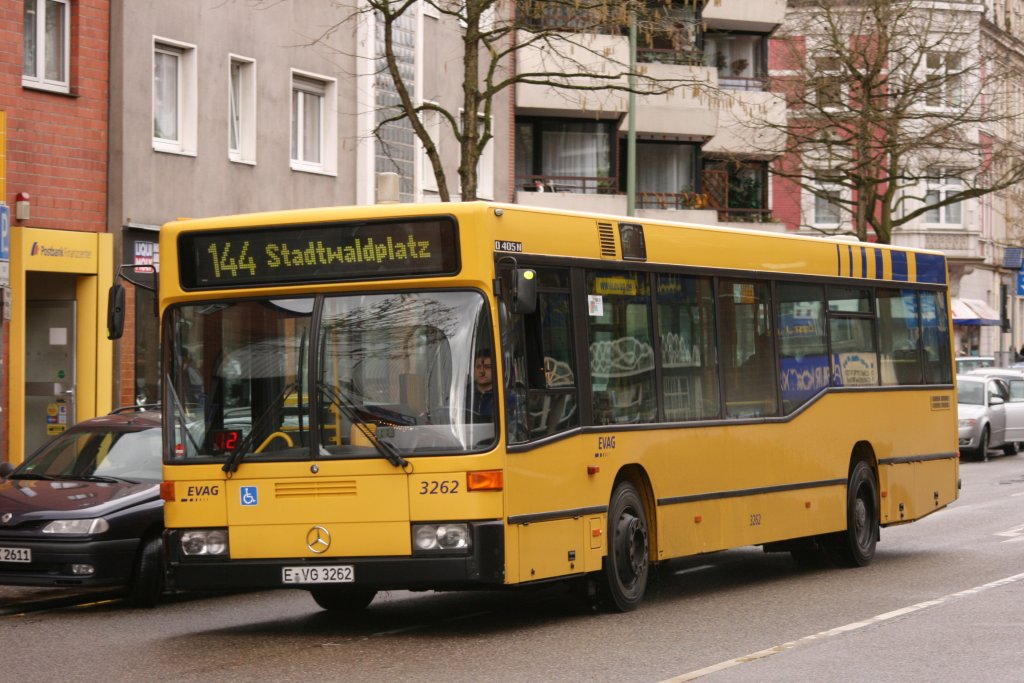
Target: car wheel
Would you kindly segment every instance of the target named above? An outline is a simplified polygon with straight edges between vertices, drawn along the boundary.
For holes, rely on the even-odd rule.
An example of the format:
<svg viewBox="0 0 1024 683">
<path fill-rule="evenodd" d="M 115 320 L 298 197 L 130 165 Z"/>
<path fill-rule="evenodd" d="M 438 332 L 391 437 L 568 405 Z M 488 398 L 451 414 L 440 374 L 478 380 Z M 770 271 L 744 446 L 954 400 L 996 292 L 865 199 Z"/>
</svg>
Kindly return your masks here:
<svg viewBox="0 0 1024 683">
<path fill-rule="evenodd" d="M 830 539 L 829 546 L 830 553 L 839 564 L 852 567 L 867 566 L 873 558 L 878 538 L 879 518 L 877 487 L 872 469 L 864 461 L 858 461 L 854 467 L 849 477 L 847 500 L 847 530 L 835 535 Z"/>
<path fill-rule="evenodd" d="M 342 586 L 344 587 L 320 588 L 311 590 L 311 594 L 317 605 L 326 610 L 339 613 L 354 613 L 363 611 L 373 600 L 377 591 L 368 587 L 356 586 Z"/>
<path fill-rule="evenodd" d="M 130 604 L 137 607 L 152 607 L 156 605 L 164 592 L 164 554 L 162 540 L 157 536 L 145 540 L 140 550 L 132 581 L 127 594 L 127 599 Z"/>
<path fill-rule="evenodd" d="M 615 611 L 625 612 L 637 608 L 645 593 L 650 566 L 648 528 L 644 507 L 640 494 L 632 484 L 624 481 L 615 488 L 610 502 L 608 520 L 608 546 L 604 564 L 604 591 L 607 607 Z"/>
<path fill-rule="evenodd" d="M 1019 442 L 1010 442 L 1003 445 L 1002 450 L 1004 454 L 1009 456 L 1016 455 L 1019 451 Z"/>
<path fill-rule="evenodd" d="M 988 426 L 984 426 L 979 443 L 978 451 L 979 459 L 983 461 L 988 461 L 988 454 L 990 438 Z"/>
</svg>

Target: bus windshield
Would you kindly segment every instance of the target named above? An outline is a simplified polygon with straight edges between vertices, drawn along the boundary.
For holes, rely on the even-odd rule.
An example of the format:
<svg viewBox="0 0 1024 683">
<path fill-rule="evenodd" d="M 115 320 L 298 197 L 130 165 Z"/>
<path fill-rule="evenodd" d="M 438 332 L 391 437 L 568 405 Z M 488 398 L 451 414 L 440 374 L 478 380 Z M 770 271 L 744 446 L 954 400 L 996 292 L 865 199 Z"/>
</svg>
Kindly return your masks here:
<svg viewBox="0 0 1024 683">
<path fill-rule="evenodd" d="M 174 338 L 168 401 L 176 418 L 172 458 L 264 459 L 384 457 L 399 466 L 403 455 L 447 454 L 478 451 L 493 445 L 497 436 L 494 385 L 491 380 L 492 342 L 486 299 L 477 291 L 435 291 L 337 295 L 296 299 L 274 299 L 182 305 L 171 310 L 169 332 Z M 486 365 L 486 377 L 476 369 Z"/>
</svg>

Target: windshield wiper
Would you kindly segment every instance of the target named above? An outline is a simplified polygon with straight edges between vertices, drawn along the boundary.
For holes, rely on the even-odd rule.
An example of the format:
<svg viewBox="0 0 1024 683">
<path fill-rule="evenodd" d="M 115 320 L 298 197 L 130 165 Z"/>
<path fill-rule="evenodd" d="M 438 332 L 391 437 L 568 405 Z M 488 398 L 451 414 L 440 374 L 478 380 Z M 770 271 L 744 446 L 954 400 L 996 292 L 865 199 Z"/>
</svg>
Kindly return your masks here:
<svg viewBox="0 0 1024 683">
<path fill-rule="evenodd" d="M 236 471 L 246 451 L 252 446 L 257 434 L 261 433 L 265 425 L 291 393 L 295 391 L 298 385 L 294 382 L 285 386 L 277 396 L 250 426 L 250 431 L 243 437 L 229 454 L 222 468 L 223 472 L 232 473 Z"/>
<path fill-rule="evenodd" d="M 14 472 L 9 477 L 9 479 L 41 480 L 53 481 L 58 480 L 58 477 L 51 475 L 29 472 Z"/>
<path fill-rule="evenodd" d="M 380 439 L 367 421 L 360 417 L 353 402 L 335 388 L 321 381 L 317 385 L 319 391 L 329 399 L 359 430 L 381 454 L 393 465 L 404 469 L 409 464 L 395 448 L 392 444 Z"/>
<path fill-rule="evenodd" d="M 135 480 L 119 477 L 107 475 L 94 475 L 68 476 L 63 478 L 83 480 L 86 481 L 104 483 L 124 483 L 136 484 L 141 483 Z"/>
</svg>

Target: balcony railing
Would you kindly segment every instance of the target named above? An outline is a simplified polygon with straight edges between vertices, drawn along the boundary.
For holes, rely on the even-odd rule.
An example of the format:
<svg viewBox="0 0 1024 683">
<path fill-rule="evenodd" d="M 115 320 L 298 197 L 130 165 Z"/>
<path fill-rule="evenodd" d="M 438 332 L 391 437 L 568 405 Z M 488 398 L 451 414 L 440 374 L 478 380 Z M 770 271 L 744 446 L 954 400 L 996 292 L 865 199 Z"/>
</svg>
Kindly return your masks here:
<svg viewBox="0 0 1024 683">
<path fill-rule="evenodd" d="M 700 66 L 704 64 L 704 54 L 695 48 L 689 49 L 659 48 L 637 48 L 637 61 L 641 63 L 653 63 L 683 65 Z"/>
<path fill-rule="evenodd" d="M 567 176 L 530 175 L 526 176 L 516 176 L 516 185 L 523 191 L 548 192 L 561 192 L 591 194 L 616 194 L 618 185 L 618 178 L 613 176 Z"/>
<path fill-rule="evenodd" d="M 718 218 L 719 222 L 728 223 L 768 223 L 774 221 L 771 209 L 751 208 L 729 208 L 727 209 L 717 209 Z"/>
<path fill-rule="evenodd" d="M 673 210 L 684 210 L 709 208 L 710 197 L 705 193 L 687 192 L 673 193 L 638 191 L 636 197 L 637 208 L 648 209 Z"/>
</svg>

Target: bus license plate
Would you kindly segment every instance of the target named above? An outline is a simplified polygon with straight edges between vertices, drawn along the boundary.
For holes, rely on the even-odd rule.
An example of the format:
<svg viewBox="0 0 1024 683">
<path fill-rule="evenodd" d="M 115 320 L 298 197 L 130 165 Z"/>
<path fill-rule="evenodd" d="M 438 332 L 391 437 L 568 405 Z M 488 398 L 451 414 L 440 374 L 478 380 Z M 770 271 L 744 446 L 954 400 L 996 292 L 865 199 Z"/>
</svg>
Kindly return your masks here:
<svg viewBox="0 0 1024 683">
<path fill-rule="evenodd" d="M 354 581 L 354 571 L 352 565 L 329 565 L 327 566 L 305 566 L 283 567 L 282 580 L 283 584 L 313 584 L 336 583 L 348 583 Z"/>
<path fill-rule="evenodd" d="M 31 549 L 27 548 L 22 548 L 0 547 L 0 562 L 12 562 L 31 563 Z"/>
</svg>

